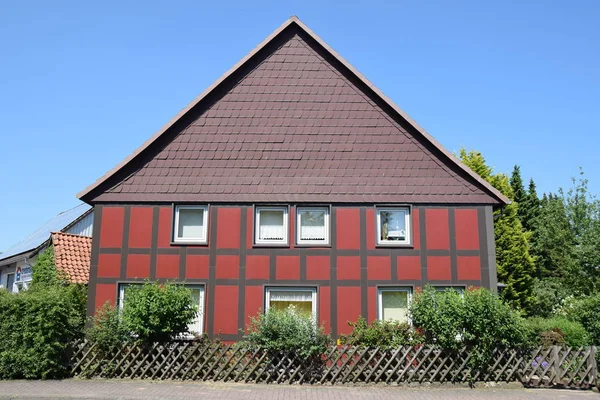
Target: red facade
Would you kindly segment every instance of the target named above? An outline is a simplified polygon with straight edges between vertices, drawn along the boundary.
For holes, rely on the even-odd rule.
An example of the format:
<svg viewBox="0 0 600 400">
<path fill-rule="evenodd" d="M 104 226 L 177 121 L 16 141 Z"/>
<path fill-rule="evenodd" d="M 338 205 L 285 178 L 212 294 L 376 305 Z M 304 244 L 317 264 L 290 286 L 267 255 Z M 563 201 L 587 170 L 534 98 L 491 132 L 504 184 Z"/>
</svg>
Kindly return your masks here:
<svg viewBox="0 0 600 400">
<path fill-rule="evenodd" d="M 495 284 L 495 269 L 488 264 L 486 225 L 491 223 L 491 208 L 487 206 L 413 206 L 411 217 L 414 245 L 407 247 L 377 247 L 374 206 L 331 206 L 331 242 L 329 247 L 258 247 L 253 244 L 252 233 L 254 218 L 252 205 L 213 205 L 209 206 L 208 241 L 206 245 L 182 245 L 171 242 L 174 210 L 172 205 L 96 205 L 95 237 L 101 238 L 94 243 L 90 286 L 90 313 L 106 302 L 117 302 L 119 284 L 152 280 L 167 280 L 204 286 L 204 331 L 227 340 L 236 340 L 252 316 L 264 309 L 265 288 L 272 286 L 317 287 L 317 315 L 334 337 L 349 331 L 348 321 L 354 321 L 361 315 L 370 320 L 377 318 L 377 288 L 390 286 L 407 287 L 414 291 L 426 284 L 445 286 L 453 285 L 490 287 Z M 289 234 L 293 238 L 295 211 L 291 206 Z"/>
</svg>

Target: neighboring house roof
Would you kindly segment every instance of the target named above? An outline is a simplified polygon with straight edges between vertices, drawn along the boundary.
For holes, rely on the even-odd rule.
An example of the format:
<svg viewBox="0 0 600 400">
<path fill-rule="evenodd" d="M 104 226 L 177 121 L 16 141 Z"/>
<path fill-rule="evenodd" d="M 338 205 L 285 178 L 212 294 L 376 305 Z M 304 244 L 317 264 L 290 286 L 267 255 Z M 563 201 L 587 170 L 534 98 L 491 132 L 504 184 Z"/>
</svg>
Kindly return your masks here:
<svg viewBox="0 0 600 400">
<path fill-rule="evenodd" d="M 362 75 L 295 17 L 293 16 L 132 154 L 77 196 L 86 202 L 147 201 L 332 202 L 377 202 L 507 204 L 509 200 L 446 150 Z"/>
<path fill-rule="evenodd" d="M 51 236 L 54 247 L 54 255 L 56 268 L 66 273 L 71 283 L 83 283 L 87 284 L 89 280 L 89 274 L 91 259 L 91 254 L 92 238 L 83 236 L 60 232 L 53 232 Z"/>
<path fill-rule="evenodd" d="M 81 204 L 73 208 L 58 214 L 19 242 L 13 245 L 0 255 L 0 266 L 9 264 L 32 256 L 40 246 L 44 245 L 49 240 L 51 232 L 60 231 L 64 230 L 78 221 L 93 210 L 88 204 Z"/>
</svg>

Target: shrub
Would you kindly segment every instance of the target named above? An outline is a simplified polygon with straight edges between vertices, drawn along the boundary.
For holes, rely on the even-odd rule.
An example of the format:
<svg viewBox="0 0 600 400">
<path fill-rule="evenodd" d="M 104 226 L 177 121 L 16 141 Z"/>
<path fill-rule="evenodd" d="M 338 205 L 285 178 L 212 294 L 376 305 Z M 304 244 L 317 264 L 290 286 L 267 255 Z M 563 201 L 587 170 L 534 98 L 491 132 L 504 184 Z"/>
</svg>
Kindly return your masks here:
<svg viewBox="0 0 600 400">
<path fill-rule="evenodd" d="M 303 358 L 308 358 L 318 356 L 325 352 L 331 341 L 330 337 L 325 333 L 323 328 L 318 326 L 311 316 L 298 311 L 291 305 L 287 310 L 270 309 L 267 313 L 251 318 L 247 329 L 247 333 L 244 337 L 244 343 L 253 348 L 276 353 L 290 351 L 296 352 Z"/>
<path fill-rule="evenodd" d="M 596 294 L 596 295 L 578 299 L 571 304 L 567 312 L 567 317 L 571 320 L 579 322 L 583 326 L 590 336 L 590 342 L 595 345 L 600 345 L 600 293 Z"/>
<path fill-rule="evenodd" d="M 575 347 L 585 346 L 590 344 L 590 339 L 588 334 L 584 327 L 579 322 L 571 321 L 563 317 L 557 317 L 545 319 L 538 317 L 526 319 L 526 325 L 529 331 L 529 338 L 532 343 L 545 346 L 567 344 L 568 346 Z"/>
<path fill-rule="evenodd" d="M 99 351 L 104 354 L 108 353 L 114 348 L 130 338 L 130 335 L 124 328 L 119 311 L 116 307 L 107 302 L 102 307 L 98 309 L 90 324 L 87 334 L 88 340 L 96 344 Z"/>
<path fill-rule="evenodd" d="M 531 305 L 529 309 L 529 315 L 547 318 L 557 314 L 565 304 L 565 303 L 570 296 L 570 292 L 563 282 L 553 278 L 548 278 L 541 280 L 535 280 L 532 291 L 532 298 Z"/>
<path fill-rule="evenodd" d="M 69 344 L 78 337 L 79 333 L 72 325 L 72 319 L 73 307 L 66 291 L 58 287 L 48 287 L 43 290 L 31 290 L 13 294 L 0 290 L 0 363 L 0 379 L 56 379 L 68 376 L 69 370 L 68 366 L 69 360 L 68 356 Z"/>
<path fill-rule="evenodd" d="M 464 346 L 471 347 L 472 356 L 469 360 L 469 365 L 473 371 L 484 369 L 492 360 L 494 349 L 498 347 L 525 347 L 527 335 L 525 325 L 520 315 L 488 290 L 484 289 L 476 289 L 468 290 L 462 295 L 454 291 L 439 292 L 430 287 L 426 287 L 423 292 L 416 295 L 410 307 L 410 313 L 414 325 L 424 331 L 427 343 L 437 345 L 446 350 L 455 351 Z"/>
<path fill-rule="evenodd" d="M 188 332 L 188 326 L 197 316 L 198 308 L 194 303 L 191 291 L 183 285 L 169 283 L 159 284 L 155 282 L 146 282 L 142 285 L 134 285 L 127 289 L 127 300 L 124 305 L 122 315 L 123 330 L 131 333 L 139 342 L 151 343 L 156 342 L 166 342 Z"/>
<path fill-rule="evenodd" d="M 340 335 L 340 343 L 345 344 L 359 346 L 363 346 L 378 347 L 384 349 L 396 348 L 400 346 L 409 345 L 417 345 L 423 343 L 423 337 L 407 323 L 388 320 L 384 321 L 374 320 L 369 325 L 361 315 L 356 322 L 347 322 L 354 329 L 349 335 Z"/>
</svg>

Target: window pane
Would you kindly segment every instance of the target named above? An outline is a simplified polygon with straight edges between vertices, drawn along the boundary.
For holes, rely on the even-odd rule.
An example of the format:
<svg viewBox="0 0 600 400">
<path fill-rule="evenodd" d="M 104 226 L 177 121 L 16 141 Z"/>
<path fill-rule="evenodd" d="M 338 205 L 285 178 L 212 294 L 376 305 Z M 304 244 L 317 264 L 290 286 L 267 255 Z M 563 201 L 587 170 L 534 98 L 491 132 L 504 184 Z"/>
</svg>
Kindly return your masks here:
<svg viewBox="0 0 600 400">
<path fill-rule="evenodd" d="M 387 241 L 402 241 L 406 240 L 406 221 L 405 217 L 406 213 L 404 210 L 399 210 L 393 211 L 387 210 L 389 211 L 380 211 L 380 240 Z"/>
<path fill-rule="evenodd" d="M 261 210 L 259 216 L 259 240 L 285 240 L 284 231 L 284 210 Z"/>
<path fill-rule="evenodd" d="M 404 322 L 408 321 L 408 292 L 402 291 L 381 291 L 382 310 L 383 312 L 382 318 L 385 320 L 394 320 Z"/>
<path fill-rule="evenodd" d="M 191 288 L 187 287 L 191 291 L 195 306 L 198 306 L 198 313 L 193 321 L 189 324 L 188 329 L 191 333 L 201 333 L 201 324 L 200 324 L 202 316 L 202 311 L 201 296 L 203 289 L 197 287 Z"/>
<path fill-rule="evenodd" d="M 10 292 L 14 291 L 13 290 L 13 288 L 15 277 L 14 273 L 10 273 L 12 274 L 7 274 L 7 284 L 6 289 Z"/>
<path fill-rule="evenodd" d="M 299 313 L 311 315 L 312 313 L 312 301 L 308 302 L 302 301 L 279 301 L 271 299 L 269 306 L 277 310 L 286 310 L 289 306 L 294 306 Z"/>
<path fill-rule="evenodd" d="M 313 211 L 299 211 L 301 225 L 300 228 L 300 239 L 303 240 L 325 241 L 326 235 L 325 216 L 326 212 L 321 210 L 317 210 Z"/>
<path fill-rule="evenodd" d="M 180 208 L 178 211 L 178 227 L 177 238 L 203 238 L 204 234 L 204 209 L 198 209 Z"/>
</svg>

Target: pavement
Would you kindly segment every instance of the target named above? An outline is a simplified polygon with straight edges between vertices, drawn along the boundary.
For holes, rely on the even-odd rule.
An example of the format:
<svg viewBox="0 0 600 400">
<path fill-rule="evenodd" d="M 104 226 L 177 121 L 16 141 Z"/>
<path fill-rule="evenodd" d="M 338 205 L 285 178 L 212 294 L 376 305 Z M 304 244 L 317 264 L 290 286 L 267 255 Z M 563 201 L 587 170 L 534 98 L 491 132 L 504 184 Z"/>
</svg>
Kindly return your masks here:
<svg viewBox="0 0 600 400">
<path fill-rule="evenodd" d="M 497 388 L 483 388 L 471 389 L 463 387 L 442 386 L 436 387 L 358 386 L 320 386 L 278 385 L 196 382 L 170 382 L 130 380 L 85 380 L 71 379 L 60 381 L 0 381 L 0 399 L 25 399 L 29 400 L 68 399 L 115 399 L 119 400 L 148 399 L 185 399 L 268 400 L 272 399 L 283 400 L 305 399 L 336 400 L 348 399 L 352 400 L 369 399 L 385 400 L 390 399 L 433 400 L 442 399 L 446 400 L 461 399 L 495 400 L 499 399 L 524 400 L 600 399 L 600 395 L 592 390 L 584 391 L 549 389 Z"/>
</svg>

